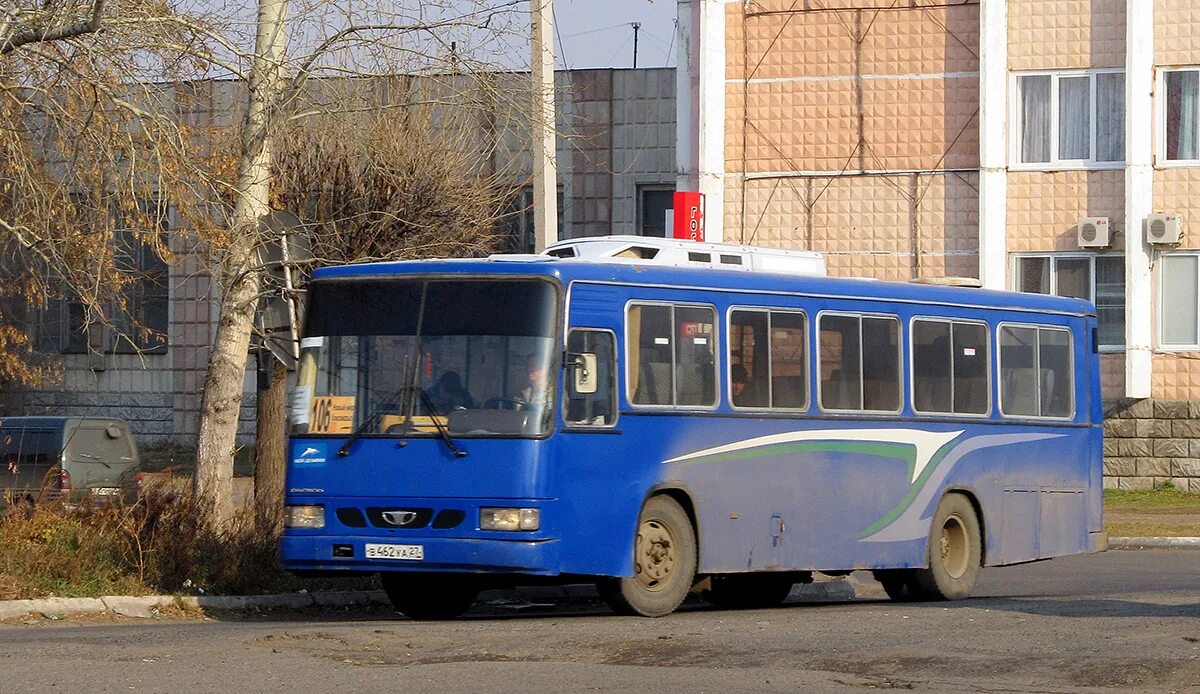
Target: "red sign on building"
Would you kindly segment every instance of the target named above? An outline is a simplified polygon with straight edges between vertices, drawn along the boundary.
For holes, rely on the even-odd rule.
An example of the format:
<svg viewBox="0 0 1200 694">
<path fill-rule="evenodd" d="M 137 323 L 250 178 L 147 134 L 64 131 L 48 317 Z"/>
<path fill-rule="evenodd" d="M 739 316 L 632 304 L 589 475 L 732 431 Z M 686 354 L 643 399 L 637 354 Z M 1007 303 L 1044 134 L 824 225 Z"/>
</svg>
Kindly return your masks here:
<svg viewBox="0 0 1200 694">
<path fill-rule="evenodd" d="M 673 198 L 673 217 L 674 223 L 673 238 L 697 241 L 704 241 L 704 195 L 698 192 L 684 191 L 675 191 Z"/>
</svg>

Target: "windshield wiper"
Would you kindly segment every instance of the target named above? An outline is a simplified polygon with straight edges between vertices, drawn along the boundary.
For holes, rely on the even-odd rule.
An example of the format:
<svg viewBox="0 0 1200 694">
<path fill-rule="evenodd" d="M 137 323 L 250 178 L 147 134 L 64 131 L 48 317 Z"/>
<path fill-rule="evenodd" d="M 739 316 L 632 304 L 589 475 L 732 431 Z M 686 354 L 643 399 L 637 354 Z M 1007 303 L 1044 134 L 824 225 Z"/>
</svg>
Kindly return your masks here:
<svg viewBox="0 0 1200 694">
<path fill-rule="evenodd" d="M 446 446 L 458 459 L 466 456 L 467 452 L 458 447 L 450 434 L 448 426 L 443 420 L 443 416 L 439 409 L 435 406 L 431 399 L 424 389 L 417 386 L 408 386 L 415 389 L 422 402 L 426 409 L 430 414 L 435 427 Z"/>
<path fill-rule="evenodd" d="M 384 410 L 397 405 L 397 400 L 403 395 L 410 392 L 415 392 L 428 412 L 439 435 L 449 450 L 458 458 L 466 457 L 467 452 L 459 448 L 454 441 L 447 426 L 441 419 L 442 415 L 422 387 L 415 385 L 405 385 L 395 392 L 393 396 L 376 407 L 351 434 L 345 441 L 338 451 L 339 457 L 345 457 L 349 455 L 351 447 L 382 414 Z M 411 414 L 407 422 L 411 427 Z"/>
</svg>

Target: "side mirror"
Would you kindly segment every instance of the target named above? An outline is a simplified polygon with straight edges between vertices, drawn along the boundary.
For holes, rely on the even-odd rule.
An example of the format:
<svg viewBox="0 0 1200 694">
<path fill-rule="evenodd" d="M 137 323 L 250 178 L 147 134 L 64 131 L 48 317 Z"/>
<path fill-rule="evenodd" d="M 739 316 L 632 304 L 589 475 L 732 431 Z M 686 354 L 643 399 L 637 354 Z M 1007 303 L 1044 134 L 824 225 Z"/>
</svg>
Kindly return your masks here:
<svg viewBox="0 0 1200 694">
<path fill-rule="evenodd" d="M 598 360 L 595 353 L 580 353 L 572 355 L 574 358 L 572 362 L 573 370 L 573 389 L 575 393 L 587 395 L 596 393 L 598 388 L 597 371 Z"/>
</svg>

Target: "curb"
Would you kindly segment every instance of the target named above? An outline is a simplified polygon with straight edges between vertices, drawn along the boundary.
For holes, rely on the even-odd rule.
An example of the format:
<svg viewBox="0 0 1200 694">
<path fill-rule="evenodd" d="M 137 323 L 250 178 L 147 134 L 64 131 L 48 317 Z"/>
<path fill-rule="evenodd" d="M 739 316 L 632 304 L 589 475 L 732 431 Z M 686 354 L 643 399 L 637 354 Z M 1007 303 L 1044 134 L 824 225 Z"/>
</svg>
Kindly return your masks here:
<svg viewBox="0 0 1200 694">
<path fill-rule="evenodd" d="M 1200 549 L 1200 537 L 1175 537 L 1153 536 L 1151 537 L 1110 537 L 1108 545 L 1110 549 L 1172 548 L 1185 548 Z"/>
<path fill-rule="evenodd" d="M 347 592 L 322 592 L 253 596 L 103 596 L 99 598 L 48 598 L 44 599 L 0 601 L 0 619 L 18 618 L 33 615 L 54 618 L 66 615 L 97 614 L 110 614 L 138 618 L 155 618 L 167 607 L 179 607 L 210 610 L 236 610 L 282 608 L 367 606 L 377 604 L 387 604 L 387 598 L 383 591 L 351 591 Z"/>
<path fill-rule="evenodd" d="M 103 596 L 99 598 L 58 598 L 0 601 L 0 620 L 25 617 L 31 615 L 58 620 L 66 615 L 111 614 L 135 618 L 154 618 L 170 607 L 225 611 L 257 609 L 296 609 L 310 607 L 362 607 L 391 604 L 383 591 L 350 591 L 346 592 L 322 592 L 251 596 Z M 578 585 L 521 587 L 514 590 L 485 591 L 479 598 L 481 603 L 518 609 L 549 601 L 574 601 L 600 599 L 594 585 Z M 856 592 L 854 582 L 843 578 L 796 585 L 789 596 L 790 601 L 809 602 L 845 601 L 854 599 Z"/>
</svg>

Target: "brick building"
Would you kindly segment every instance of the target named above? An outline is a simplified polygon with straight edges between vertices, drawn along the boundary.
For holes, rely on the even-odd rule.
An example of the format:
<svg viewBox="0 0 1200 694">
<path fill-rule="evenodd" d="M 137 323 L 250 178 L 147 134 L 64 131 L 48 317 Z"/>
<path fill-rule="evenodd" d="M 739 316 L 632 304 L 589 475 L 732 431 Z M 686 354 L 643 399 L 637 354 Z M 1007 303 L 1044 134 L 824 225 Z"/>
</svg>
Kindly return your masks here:
<svg viewBox="0 0 1200 694">
<path fill-rule="evenodd" d="M 699 132 L 684 180 L 723 197 L 722 222 L 709 228 L 725 240 L 810 249 L 826 253 L 831 273 L 902 280 L 937 275 L 977 276 L 988 287 L 1071 295 L 1096 301 L 1099 313 L 1103 393 L 1115 418 L 1125 416 L 1131 403 L 1148 398 L 1130 415 L 1143 423 L 1120 425 L 1130 440 L 1108 444 L 1110 484 L 1142 485 L 1200 474 L 1194 430 L 1200 387 L 1200 239 L 1200 96 L 1200 5 L 1190 0 L 969 0 L 965 2 L 849 0 L 683 0 L 679 6 L 692 58 L 682 63 L 680 100 L 696 106 L 680 133 Z M 1181 219 L 1181 244 L 1147 244 L 1143 223 L 1172 225 Z"/>
</svg>

